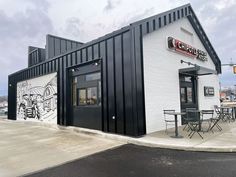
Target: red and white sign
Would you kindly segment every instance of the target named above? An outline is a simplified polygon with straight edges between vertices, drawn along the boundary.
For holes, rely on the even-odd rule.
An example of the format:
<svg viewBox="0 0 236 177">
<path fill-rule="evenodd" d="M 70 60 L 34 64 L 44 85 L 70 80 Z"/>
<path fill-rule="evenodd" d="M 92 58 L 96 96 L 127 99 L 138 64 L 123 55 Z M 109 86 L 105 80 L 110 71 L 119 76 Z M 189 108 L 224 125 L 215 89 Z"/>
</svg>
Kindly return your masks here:
<svg viewBox="0 0 236 177">
<path fill-rule="evenodd" d="M 203 61 L 207 61 L 207 53 L 199 49 L 196 49 L 196 48 L 181 41 L 172 37 L 168 37 L 168 48 L 172 50 L 174 50 L 180 53 L 196 58 Z"/>
</svg>

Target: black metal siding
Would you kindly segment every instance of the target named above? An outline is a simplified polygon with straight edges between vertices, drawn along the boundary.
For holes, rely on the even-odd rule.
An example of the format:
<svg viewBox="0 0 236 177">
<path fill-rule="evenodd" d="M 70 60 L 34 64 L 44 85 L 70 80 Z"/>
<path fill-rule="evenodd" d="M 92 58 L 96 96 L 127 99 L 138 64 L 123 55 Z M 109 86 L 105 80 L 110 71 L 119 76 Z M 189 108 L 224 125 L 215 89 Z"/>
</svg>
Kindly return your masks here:
<svg viewBox="0 0 236 177">
<path fill-rule="evenodd" d="M 83 43 L 67 39 L 66 39 L 59 37 L 51 35 L 47 35 L 46 40 L 46 60 L 51 59 L 62 54 L 66 54 L 65 53 L 75 49 L 83 45 Z"/>
<path fill-rule="evenodd" d="M 142 80 L 138 81 L 142 75 L 142 71 L 135 70 L 142 68 L 141 57 L 139 53 L 136 58 L 131 54 L 134 40 L 132 36 L 133 33 L 129 30 L 124 30 L 124 31 L 113 36 L 81 47 L 80 49 L 71 52 L 59 57 L 31 67 L 27 69 L 18 72 L 9 76 L 9 82 L 12 86 L 9 89 L 9 101 L 13 103 L 9 105 L 9 118 L 16 119 L 16 83 L 20 81 L 36 77 L 54 72 L 58 72 L 58 123 L 62 125 L 68 125 L 69 117 L 70 93 L 68 89 L 68 79 L 67 68 L 73 66 L 86 63 L 96 59 L 101 58 L 102 62 L 102 79 L 103 89 L 102 93 L 103 107 L 103 131 L 136 136 L 141 135 L 145 133 L 145 124 L 139 124 L 145 122 L 143 104 L 137 103 L 137 101 L 143 100 L 135 97 L 142 95 Z M 140 37 L 139 40 L 139 44 L 136 50 L 141 48 Z M 136 59 L 139 59 L 137 68 L 136 65 Z M 114 115 L 116 119 L 112 119 Z M 136 76 L 137 72 L 139 76 Z"/>
</svg>

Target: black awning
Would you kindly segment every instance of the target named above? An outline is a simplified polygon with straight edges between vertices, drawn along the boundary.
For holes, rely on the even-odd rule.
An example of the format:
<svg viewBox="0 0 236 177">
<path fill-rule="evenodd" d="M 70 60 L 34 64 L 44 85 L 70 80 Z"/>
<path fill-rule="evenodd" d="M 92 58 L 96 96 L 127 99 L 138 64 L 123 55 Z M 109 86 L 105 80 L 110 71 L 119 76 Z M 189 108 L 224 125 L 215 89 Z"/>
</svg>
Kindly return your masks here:
<svg viewBox="0 0 236 177">
<path fill-rule="evenodd" d="M 209 75 L 213 74 L 217 74 L 217 71 L 215 70 L 209 69 L 201 66 L 195 65 L 197 66 L 185 68 L 181 69 L 179 69 L 179 73 L 182 74 L 197 76 Z"/>
</svg>

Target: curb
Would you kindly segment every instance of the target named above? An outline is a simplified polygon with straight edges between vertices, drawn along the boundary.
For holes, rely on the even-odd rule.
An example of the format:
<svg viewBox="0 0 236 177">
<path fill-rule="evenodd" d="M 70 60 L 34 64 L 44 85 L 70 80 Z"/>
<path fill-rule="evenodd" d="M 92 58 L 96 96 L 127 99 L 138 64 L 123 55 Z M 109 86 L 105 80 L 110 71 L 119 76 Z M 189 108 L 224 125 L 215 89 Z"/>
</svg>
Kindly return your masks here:
<svg viewBox="0 0 236 177">
<path fill-rule="evenodd" d="M 6 119 L 2 119 L 0 120 L 7 121 L 16 123 L 20 123 L 28 125 L 41 126 L 48 128 L 51 128 L 64 131 L 69 132 L 91 136 L 97 136 L 95 137 L 105 138 L 121 142 L 125 144 L 133 144 L 142 146 L 160 148 L 176 150 L 192 151 L 205 152 L 236 152 L 236 145 L 228 147 L 224 146 L 219 147 L 210 147 L 198 145 L 196 146 L 185 146 L 187 145 L 180 146 L 182 145 L 167 144 L 155 142 L 149 140 L 143 139 L 140 137 L 135 138 L 127 136 L 120 135 L 104 132 L 98 130 L 94 130 L 90 129 L 77 127 L 73 126 L 64 126 L 51 124 L 40 122 L 32 122 L 18 121 Z"/>
</svg>

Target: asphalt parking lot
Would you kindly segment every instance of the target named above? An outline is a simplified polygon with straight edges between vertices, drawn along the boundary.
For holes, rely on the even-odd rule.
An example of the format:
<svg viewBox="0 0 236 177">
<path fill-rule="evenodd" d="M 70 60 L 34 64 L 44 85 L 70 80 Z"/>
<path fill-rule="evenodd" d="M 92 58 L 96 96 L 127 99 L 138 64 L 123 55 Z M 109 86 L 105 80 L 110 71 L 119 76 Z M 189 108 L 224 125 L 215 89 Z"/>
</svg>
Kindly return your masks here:
<svg viewBox="0 0 236 177">
<path fill-rule="evenodd" d="M 157 148 L 152 148 L 128 144 L 120 147 L 99 153 L 59 166 L 25 176 L 26 177 L 98 177 L 168 177 L 235 177 L 236 171 L 235 165 L 236 163 L 236 153 L 223 153 L 201 152 L 195 152 L 163 149 Z"/>
</svg>

